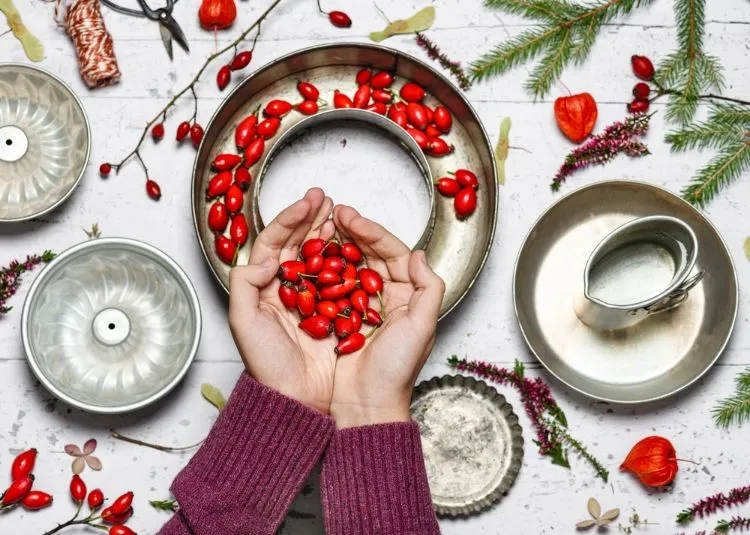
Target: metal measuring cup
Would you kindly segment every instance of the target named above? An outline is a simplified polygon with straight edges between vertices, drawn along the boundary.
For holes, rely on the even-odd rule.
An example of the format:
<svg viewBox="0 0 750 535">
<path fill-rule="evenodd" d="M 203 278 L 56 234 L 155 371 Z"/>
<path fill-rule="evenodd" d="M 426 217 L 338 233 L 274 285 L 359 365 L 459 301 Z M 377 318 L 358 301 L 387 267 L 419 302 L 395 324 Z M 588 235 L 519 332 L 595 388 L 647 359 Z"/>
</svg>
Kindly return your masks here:
<svg viewBox="0 0 750 535">
<path fill-rule="evenodd" d="M 657 215 L 637 218 L 615 229 L 596 246 L 586 264 L 584 272 L 584 295 L 575 302 L 576 314 L 583 323 L 595 328 L 607 330 L 628 328 L 653 315 L 675 309 L 685 302 L 691 289 L 703 279 L 705 271 L 700 271 L 691 277 L 698 253 L 698 243 L 694 232 L 685 222 L 673 217 Z"/>
</svg>

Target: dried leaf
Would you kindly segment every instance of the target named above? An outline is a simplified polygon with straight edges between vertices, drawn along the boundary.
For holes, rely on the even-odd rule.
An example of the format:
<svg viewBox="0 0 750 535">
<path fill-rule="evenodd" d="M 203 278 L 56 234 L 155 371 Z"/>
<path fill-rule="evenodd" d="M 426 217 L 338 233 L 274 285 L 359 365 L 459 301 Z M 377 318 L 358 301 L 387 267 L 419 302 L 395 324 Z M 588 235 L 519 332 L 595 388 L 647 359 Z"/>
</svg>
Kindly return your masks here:
<svg viewBox="0 0 750 535">
<path fill-rule="evenodd" d="M 393 21 L 382 31 L 372 32 L 369 36 L 372 41 L 376 42 L 380 42 L 394 35 L 401 34 L 410 34 L 416 32 L 421 32 L 430 28 L 434 22 L 435 14 L 435 10 L 433 6 L 427 6 L 406 20 L 401 19 Z"/>
<path fill-rule="evenodd" d="M 220 412 L 224 408 L 226 404 L 226 400 L 224 396 L 220 390 L 216 387 L 208 383 L 204 383 L 201 387 L 201 392 L 204 398 L 217 408 Z"/>
<path fill-rule="evenodd" d="M 64 450 L 68 455 L 79 457 L 84 455 L 83 454 L 80 449 L 76 445 L 72 444 L 65 445 Z"/>
<path fill-rule="evenodd" d="M 576 525 L 576 529 L 586 529 L 596 525 L 596 520 L 589 519 L 577 523 Z"/>
<path fill-rule="evenodd" d="M 83 457 L 77 457 L 73 462 L 71 466 L 72 473 L 77 475 L 82 473 L 85 467 L 85 462 Z"/>
<path fill-rule="evenodd" d="M 506 181 L 505 172 L 505 162 L 508 156 L 509 144 L 509 131 L 511 127 L 511 121 L 510 117 L 505 117 L 501 122 L 500 131 L 498 141 L 495 147 L 494 154 L 497 170 L 497 179 L 499 184 L 504 185 Z"/>
<path fill-rule="evenodd" d="M 84 454 L 88 455 L 94 452 L 97 446 L 97 442 L 94 438 L 90 439 L 84 444 L 83 451 Z"/>
<path fill-rule="evenodd" d="M 747 259 L 750 260 L 750 236 L 748 236 L 744 241 L 743 249 Z"/>
<path fill-rule="evenodd" d="M 85 459 L 86 463 L 89 467 L 91 469 L 95 471 L 100 471 L 102 468 L 102 464 L 99 458 L 94 456 L 86 456 Z"/>
<path fill-rule="evenodd" d="M 593 498 L 589 498 L 587 505 L 588 511 L 594 519 L 599 519 L 601 514 L 601 507 L 599 503 L 596 499 L 592 497 Z"/>
<path fill-rule="evenodd" d="M 601 514 L 600 520 L 607 520 L 611 522 L 619 516 L 620 512 L 619 508 L 615 508 L 605 512 L 602 516 Z"/>
<path fill-rule="evenodd" d="M 4 13 L 10 29 L 16 38 L 20 41 L 25 53 L 31 61 L 38 62 L 44 58 L 44 47 L 37 37 L 32 34 L 24 24 L 18 11 L 12 0 L 0 0 L 0 12 Z"/>
</svg>

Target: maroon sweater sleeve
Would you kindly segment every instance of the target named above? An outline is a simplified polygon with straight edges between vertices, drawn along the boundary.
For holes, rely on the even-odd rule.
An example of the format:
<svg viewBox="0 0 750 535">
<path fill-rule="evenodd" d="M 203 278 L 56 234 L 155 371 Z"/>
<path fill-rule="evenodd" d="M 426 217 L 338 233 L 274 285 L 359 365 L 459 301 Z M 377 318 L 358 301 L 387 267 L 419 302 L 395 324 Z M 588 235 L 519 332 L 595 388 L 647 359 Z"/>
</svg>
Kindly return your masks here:
<svg viewBox="0 0 750 535">
<path fill-rule="evenodd" d="M 160 531 L 159 535 L 274 535 L 281 524 L 292 501 L 322 454 L 334 432 L 334 423 L 331 418 L 261 385 L 244 372 L 229 400 L 203 445 L 173 482 L 172 489 L 181 509 Z"/>
<path fill-rule="evenodd" d="M 323 509 L 327 535 L 432 535 L 440 533 L 430 494 L 417 423 L 393 423 L 340 430 L 335 433 L 324 458 L 321 481 Z"/>
</svg>

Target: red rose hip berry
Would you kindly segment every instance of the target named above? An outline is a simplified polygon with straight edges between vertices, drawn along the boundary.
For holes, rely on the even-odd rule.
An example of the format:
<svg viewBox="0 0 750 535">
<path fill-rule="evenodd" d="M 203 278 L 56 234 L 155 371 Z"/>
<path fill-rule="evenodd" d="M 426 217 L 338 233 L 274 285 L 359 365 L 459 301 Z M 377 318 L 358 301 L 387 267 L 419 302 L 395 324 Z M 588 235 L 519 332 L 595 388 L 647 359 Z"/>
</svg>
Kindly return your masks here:
<svg viewBox="0 0 750 535">
<path fill-rule="evenodd" d="M 340 341 L 335 348 L 335 353 L 338 355 L 343 355 L 352 353 L 357 351 L 364 346 L 366 339 L 363 333 L 355 332 Z"/>
<path fill-rule="evenodd" d="M 634 73 L 637 77 L 647 81 L 653 79 L 655 70 L 653 64 L 649 58 L 645 56 L 633 55 L 631 58 L 631 65 Z"/>
</svg>

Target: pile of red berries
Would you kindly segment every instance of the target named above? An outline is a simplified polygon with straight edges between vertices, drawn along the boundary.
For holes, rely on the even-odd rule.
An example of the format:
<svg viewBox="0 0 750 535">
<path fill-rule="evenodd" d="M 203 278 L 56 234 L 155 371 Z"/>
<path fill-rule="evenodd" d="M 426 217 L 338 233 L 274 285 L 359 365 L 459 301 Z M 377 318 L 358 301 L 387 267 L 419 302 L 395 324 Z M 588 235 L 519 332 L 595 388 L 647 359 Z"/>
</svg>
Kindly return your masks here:
<svg viewBox="0 0 750 535">
<path fill-rule="evenodd" d="M 434 110 L 422 102 L 426 94 L 424 88 L 414 82 L 406 82 L 397 93 L 390 89 L 394 81 L 393 75 L 386 71 L 374 72 L 368 69 L 362 69 L 356 75 L 357 90 L 351 98 L 339 91 L 335 91 L 333 102 L 335 108 L 356 108 L 365 109 L 386 116 L 406 130 L 424 152 L 433 157 L 446 156 L 454 151 L 454 147 L 446 142 L 441 136 L 450 132 L 452 125 L 452 117 L 445 106 L 437 106 Z"/>
<path fill-rule="evenodd" d="M 653 80 L 655 71 L 654 65 L 648 57 L 644 56 L 633 55 L 631 58 L 631 64 L 633 72 L 637 77 L 645 81 L 635 84 L 632 91 L 634 98 L 627 106 L 628 112 L 633 113 L 644 112 L 648 110 L 650 104 L 649 97 L 651 90 L 650 86 L 645 82 Z"/>
<path fill-rule="evenodd" d="M 249 168 L 259 162 L 264 154 L 266 141 L 275 136 L 280 128 L 282 118 L 294 110 L 304 115 L 313 115 L 319 111 L 319 90 L 311 83 L 299 81 L 296 87 L 303 99 L 298 105 L 279 99 L 270 100 L 263 110 L 263 121 L 259 117 L 260 109 L 243 119 L 235 128 L 234 139 L 239 154 L 229 153 L 218 154 L 212 162 L 212 169 L 217 172 L 209 181 L 206 191 L 206 200 L 212 203 L 207 216 L 209 228 L 215 233 L 215 250 L 219 258 L 225 263 L 231 266 L 235 264 L 239 249 L 247 242 L 249 229 L 245 215 L 241 212 L 244 202 L 244 195 L 251 185 L 252 177 Z M 229 235 L 224 235 L 228 227 Z"/>
<path fill-rule="evenodd" d="M 446 177 L 440 178 L 436 184 L 438 191 L 445 196 L 454 198 L 454 209 L 458 218 L 463 219 L 468 217 L 475 211 L 477 202 L 476 190 L 478 189 L 479 183 L 476 175 L 472 172 L 466 169 L 457 169 L 456 171 L 448 173 L 454 178 Z"/>
<path fill-rule="evenodd" d="M 310 336 L 316 339 L 323 339 L 334 333 L 340 340 L 334 349 L 337 355 L 353 353 L 364 346 L 366 338 L 383 323 L 383 313 L 381 293 L 384 281 L 376 271 L 366 267 L 356 267 L 363 262 L 363 254 L 355 242 L 340 243 L 336 240 L 310 239 L 301 246 L 298 260 L 285 261 L 280 266 L 278 274 L 281 284 L 278 291 L 280 300 L 287 309 L 298 311 L 301 317 L 299 327 Z M 371 297 L 377 297 L 381 304 L 381 313 L 370 307 Z M 366 335 L 359 332 L 364 323 L 374 328 Z"/>
<path fill-rule="evenodd" d="M 35 463 L 37 455 L 37 450 L 32 448 L 19 454 L 13 461 L 11 469 L 11 478 L 12 482 L 2 495 L 0 502 L 0 512 L 4 509 L 13 507 L 20 504 L 27 510 L 39 510 L 52 504 L 53 498 L 50 494 L 40 491 L 32 490 L 33 484 L 35 479 L 32 473 Z"/>
</svg>

